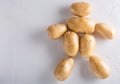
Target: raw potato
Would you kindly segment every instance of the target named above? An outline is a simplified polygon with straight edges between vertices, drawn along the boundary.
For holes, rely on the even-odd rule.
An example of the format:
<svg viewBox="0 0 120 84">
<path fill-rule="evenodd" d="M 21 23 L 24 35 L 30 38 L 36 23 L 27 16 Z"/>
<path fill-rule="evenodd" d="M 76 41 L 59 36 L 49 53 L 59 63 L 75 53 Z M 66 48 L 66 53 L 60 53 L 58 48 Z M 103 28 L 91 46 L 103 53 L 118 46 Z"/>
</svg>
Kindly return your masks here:
<svg viewBox="0 0 120 84">
<path fill-rule="evenodd" d="M 94 36 L 89 34 L 85 34 L 82 38 L 81 36 L 80 43 L 80 52 L 81 56 L 86 57 L 90 57 L 93 53 L 95 49 L 96 43 Z"/>
<path fill-rule="evenodd" d="M 92 70 L 98 78 L 104 79 L 110 76 L 111 72 L 111 71 L 107 64 L 99 57 L 93 55 L 93 54 L 95 50 L 96 45 L 96 41 L 92 33 L 97 32 L 102 36 L 105 38 L 109 39 L 113 39 L 115 35 L 115 31 L 108 25 L 103 23 L 99 23 L 95 24 L 92 20 L 84 16 L 86 16 L 90 14 L 92 10 L 92 9 L 91 5 L 89 3 L 85 2 L 76 2 L 72 4 L 70 9 L 73 14 L 77 16 L 76 17 L 72 17 L 67 20 L 66 24 L 56 24 L 49 26 L 47 30 L 48 32 L 48 36 L 53 40 L 61 38 L 63 35 L 63 44 L 65 52 L 69 57 L 66 58 L 60 61 L 60 62 L 56 67 L 54 73 L 55 76 L 57 80 L 62 81 L 66 80 L 70 74 L 74 66 L 74 61 L 73 57 L 77 55 L 78 51 L 80 51 L 80 55 L 85 58 L 89 58 L 89 63 Z M 79 33 L 81 37 L 79 40 Z M 66 31 L 69 30 L 71 31 Z M 70 29 L 67 29 L 68 28 Z"/>
<path fill-rule="evenodd" d="M 83 17 L 73 17 L 69 19 L 68 18 L 67 24 L 70 30 L 71 30 L 77 33 L 93 33 L 95 28 L 95 24 L 91 19 Z"/>
<path fill-rule="evenodd" d="M 76 56 L 79 50 L 79 39 L 78 35 L 74 32 L 69 31 L 65 33 L 63 41 L 64 47 L 64 49 L 67 55 L 70 56 Z"/>
<path fill-rule="evenodd" d="M 86 16 L 90 14 L 92 9 L 91 5 L 89 3 L 85 2 L 76 2 L 75 4 L 74 2 L 71 6 L 71 11 L 74 15 L 81 16 Z"/>
<path fill-rule="evenodd" d="M 97 25 L 96 23 L 95 30 L 97 32 L 102 36 L 107 39 L 113 39 L 115 35 L 115 30 L 110 27 L 109 25 L 102 23 L 98 23 Z"/>
<path fill-rule="evenodd" d="M 49 27 L 48 28 L 47 32 L 48 30 L 48 36 L 52 39 L 58 39 L 63 36 L 63 35 L 67 30 L 67 28 L 65 24 L 56 24 L 52 25 Z"/>
<path fill-rule="evenodd" d="M 64 59 L 57 65 L 57 66 L 54 72 L 54 74 L 58 80 L 62 81 L 66 80 L 72 70 L 73 66 L 74 66 L 74 62 L 73 58 L 69 57 Z"/>
<path fill-rule="evenodd" d="M 99 57 L 95 56 L 91 56 L 89 62 L 90 60 L 90 64 L 91 68 L 97 77 L 102 78 L 100 79 L 104 79 L 108 77 L 109 75 L 110 77 L 110 70 L 107 64 Z"/>
</svg>

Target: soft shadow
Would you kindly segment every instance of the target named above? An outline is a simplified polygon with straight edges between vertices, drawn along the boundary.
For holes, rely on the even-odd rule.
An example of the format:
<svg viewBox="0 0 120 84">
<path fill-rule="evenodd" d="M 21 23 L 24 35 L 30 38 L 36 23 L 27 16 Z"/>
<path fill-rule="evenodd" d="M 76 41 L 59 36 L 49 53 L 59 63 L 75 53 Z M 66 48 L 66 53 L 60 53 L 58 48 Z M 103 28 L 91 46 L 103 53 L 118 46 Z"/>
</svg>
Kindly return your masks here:
<svg viewBox="0 0 120 84">
<path fill-rule="evenodd" d="M 82 75 L 82 78 L 87 81 L 96 81 L 97 79 L 91 69 L 89 64 L 89 60 L 87 59 L 83 59 L 83 61 L 81 63 L 80 67 L 81 71 L 80 69 L 80 75 Z"/>
<path fill-rule="evenodd" d="M 50 66 L 46 68 L 48 69 L 46 70 L 43 69 L 45 68 L 41 68 L 42 72 L 43 71 L 42 75 L 41 75 L 37 78 L 41 78 L 37 80 L 40 80 L 40 83 L 46 84 L 50 83 L 48 84 L 54 84 L 54 83 L 56 84 L 57 82 L 54 76 L 53 75 L 54 70 L 56 66 L 59 62 L 60 60 L 66 57 L 63 49 L 61 48 L 63 47 L 62 43 L 62 39 L 54 40 L 50 39 L 48 36 L 47 29 L 46 31 L 47 27 L 45 27 L 41 29 L 45 29 L 41 31 L 39 30 L 41 28 L 38 28 L 38 30 L 36 30 L 32 32 L 30 37 L 34 44 L 35 44 L 40 47 L 41 45 L 45 47 L 46 53 L 50 54 L 47 56 L 46 57 L 52 61 L 52 62 L 48 64 Z"/>
<path fill-rule="evenodd" d="M 41 76 L 40 74 L 40 77 L 37 78 L 41 78 L 37 80 L 40 80 L 40 84 L 56 84 L 60 81 L 57 81 L 53 74 L 53 70 L 52 72 L 49 70 L 44 70 L 44 72 Z"/>
<path fill-rule="evenodd" d="M 73 16 L 71 12 L 70 13 L 70 8 L 68 6 L 64 6 L 60 8 L 62 9 L 59 10 L 59 17 L 61 18 L 59 22 L 62 23 L 66 23 L 67 19 Z"/>
<path fill-rule="evenodd" d="M 51 58 L 54 62 L 54 58 L 55 59 L 57 63 L 59 59 L 60 61 L 60 59 L 65 57 L 65 54 L 63 48 L 63 42 L 62 44 L 63 39 L 62 38 L 55 40 L 53 40 L 48 37 L 47 28 L 48 27 L 43 27 L 46 28 L 45 30 L 41 31 L 37 30 L 32 32 L 34 33 L 31 34 L 31 39 L 32 39 L 34 43 L 38 44 L 38 46 L 41 46 L 41 44 L 45 46 L 46 47 L 46 51 L 48 51 L 45 53 L 49 53 L 49 55 L 53 58 Z"/>
</svg>

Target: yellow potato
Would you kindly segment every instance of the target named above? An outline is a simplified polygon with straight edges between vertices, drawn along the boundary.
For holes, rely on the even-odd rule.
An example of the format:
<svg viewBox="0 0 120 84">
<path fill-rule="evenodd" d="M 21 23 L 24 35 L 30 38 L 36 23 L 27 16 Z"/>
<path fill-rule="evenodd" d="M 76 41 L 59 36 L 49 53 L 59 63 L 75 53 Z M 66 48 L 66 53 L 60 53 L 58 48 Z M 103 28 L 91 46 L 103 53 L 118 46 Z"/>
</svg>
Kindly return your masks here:
<svg viewBox="0 0 120 84">
<path fill-rule="evenodd" d="M 90 57 L 93 53 L 95 49 L 96 43 L 94 36 L 89 34 L 85 34 L 84 36 L 80 38 L 80 55 L 83 57 Z"/>
<path fill-rule="evenodd" d="M 85 2 L 76 2 L 72 4 L 71 7 L 71 11 L 74 15 L 81 16 L 86 16 L 90 14 L 92 9 L 91 5 L 89 3 Z"/>
<path fill-rule="evenodd" d="M 73 32 L 69 31 L 67 32 L 66 32 L 63 39 L 64 49 L 67 55 L 70 56 L 76 56 L 79 50 L 79 38 L 77 34 Z"/>
<path fill-rule="evenodd" d="M 115 36 L 115 30 L 111 28 L 108 24 L 100 23 L 98 23 L 97 25 L 96 23 L 95 30 L 97 32 L 102 36 L 107 39 L 113 39 Z"/>
<path fill-rule="evenodd" d="M 67 24 L 70 30 L 71 30 L 77 33 L 89 33 L 87 34 L 93 33 L 95 28 L 95 24 L 91 19 L 83 17 L 73 17 L 69 19 L 68 18 Z"/>
<path fill-rule="evenodd" d="M 97 77 L 102 78 L 100 79 L 104 79 L 108 77 L 109 75 L 110 77 L 110 71 L 111 73 L 110 69 L 106 63 L 99 57 L 95 56 L 91 56 L 89 62 L 90 60 L 90 64 L 91 68 Z"/>
<path fill-rule="evenodd" d="M 69 75 L 70 75 L 70 71 L 71 72 L 74 65 L 74 62 L 73 58 L 69 57 L 64 59 L 57 65 L 57 66 L 54 72 L 55 77 L 59 80 L 62 81 L 66 80 Z"/>
<path fill-rule="evenodd" d="M 63 36 L 63 35 L 67 30 L 67 26 L 64 24 L 56 24 L 49 26 L 47 30 L 48 31 L 48 35 L 50 38 L 56 40 L 54 39 L 58 39 Z"/>
</svg>

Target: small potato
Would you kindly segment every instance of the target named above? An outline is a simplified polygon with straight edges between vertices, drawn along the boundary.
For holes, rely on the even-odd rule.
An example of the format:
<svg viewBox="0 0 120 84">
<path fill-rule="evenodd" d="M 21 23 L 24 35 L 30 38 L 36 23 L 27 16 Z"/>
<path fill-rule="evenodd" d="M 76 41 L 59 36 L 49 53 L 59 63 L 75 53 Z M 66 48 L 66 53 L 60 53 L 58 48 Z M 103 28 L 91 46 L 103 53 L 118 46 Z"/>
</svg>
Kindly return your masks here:
<svg viewBox="0 0 120 84">
<path fill-rule="evenodd" d="M 107 39 L 113 39 L 115 36 L 115 30 L 110 27 L 109 25 L 103 23 L 99 23 L 95 25 L 95 31 L 97 32 L 102 36 Z"/>
<path fill-rule="evenodd" d="M 66 80 L 72 70 L 73 66 L 74 66 L 74 62 L 73 58 L 69 57 L 64 59 L 57 65 L 57 66 L 54 72 L 54 74 L 58 80 L 62 81 Z"/>
<path fill-rule="evenodd" d="M 74 15 L 81 16 L 86 16 L 90 14 L 92 9 L 91 5 L 89 3 L 85 2 L 76 2 L 72 4 L 71 7 L 71 11 Z"/>
<path fill-rule="evenodd" d="M 54 39 L 58 39 L 63 36 L 63 35 L 67 30 L 67 28 L 65 24 L 53 24 L 55 25 L 50 25 L 52 26 L 48 27 L 47 32 L 48 30 L 48 35 L 50 38 L 56 40 Z"/>
<path fill-rule="evenodd" d="M 66 32 L 63 39 L 64 49 L 67 55 L 70 56 L 76 56 L 79 50 L 79 38 L 77 34 L 73 32 L 69 31 L 67 32 Z"/>
<path fill-rule="evenodd" d="M 96 43 L 94 36 L 89 34 L 85 34 L 82 38 L 81 36 L 80 43 L 80 53 L 82 57 L 87 57 L 87 58 L 91 56 L 93 53 L 95 49 Z"/>
<path fill-rule="evenodd" d="M 73 17 L 69 19 L 68 18 L 67 24 L 70 30 L 71 30 L 77 33 L 89 33 L 87 34 L 93 33 L 95 28 L 95 24 L 91 19 L 83 17 Z"/>
<path fill-rule="evenodd" d="M 110 72 L 111 72 L 107 64 L 99 57 L 95 56 L 91 56 L 89 60 L 91 68 L 97 77 L 102 78 L 100 79 L 104 79 L 108 77 L 109 75 L 110 77 Z"/>
</svg>

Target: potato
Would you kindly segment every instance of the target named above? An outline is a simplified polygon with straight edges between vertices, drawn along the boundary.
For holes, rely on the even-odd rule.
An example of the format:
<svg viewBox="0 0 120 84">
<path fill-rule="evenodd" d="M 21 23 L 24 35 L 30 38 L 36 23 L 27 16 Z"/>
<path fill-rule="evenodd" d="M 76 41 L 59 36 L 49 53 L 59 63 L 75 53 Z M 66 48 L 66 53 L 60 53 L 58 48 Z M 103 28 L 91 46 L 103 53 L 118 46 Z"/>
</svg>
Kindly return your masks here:
<svg viewBox="0 0 120 84">
<path fill-rule="evenodd" d="M 63 36 L 63 35 L 67 30 L 67 28 L 65 24 L 56 24 L 49 26 L 47 30 L 48 31 L 48 35 L 50 38 L 56 40 L 54 39 L 58 39 Z"/>
<path fill-rule="evenodd" d="M 59 80 L 62 81 L 66 80 L 69 75 L 70 75 L 70 71 L 71 72 L 74 65 L 74 62 L 73 58 L 69 57 L 64 59 L 57 65 L 57 66 L 54 72 L 55 77 Z"/>
<path fill-rule="evenodd" d="M 89 34 L 85 34 L 82 38 L 81 36 L 80 43 L 80 55 L 83 57 L 90 57 L 93 53 L 95 49 L 96 43 L 94 36 Z"/>
<path fill-rule="evenodd" d="M 106 63 L 99 57 L 95 56 L 91 56 L 89 60 L 90 62 L 91 69 L 92 69 L 96 76 L 102 79 L 104 79 L 108 77 L 108 75 L 109 77 L 111 72 L 110 69 Z"/>
<path fill-rule="evenodd" d="M 115 36 L 115 30 L 111 28 L 108 24 L 103 23 L 99 23 L 95 25 L 95 31 L 97 32 L 102 36 L 107 39 L 113 39 Z"/>
<path fill-rule="evenodd" d="M 79 50 L 79 38 L 77 34 L 73 32 L 69 31 L 67 32 L 66 32 L 63 39 L 64 49 L 67 55 L 70 56 L 76 56 Z"/>
<path fill-rule="evenodd" d="M 81 16 L 86 16 L 90 14 L 92 9 L 91 5 L 89 3 L 85 2 L 76 2 L 72 4 L 71 7 L 71 11 L 74 15 Z"/>
<path fill-rule="evenodd" d="M 95 28 L 95 24 L 91 19 L 83 17 L 73 17 L 69 19 L 68 18 L 67 24 L 70 30 L 71 30 L 77 33 L 89 33 L 87 34 L 93 33 Z"/>
</svg>

